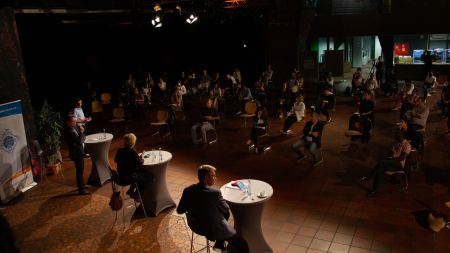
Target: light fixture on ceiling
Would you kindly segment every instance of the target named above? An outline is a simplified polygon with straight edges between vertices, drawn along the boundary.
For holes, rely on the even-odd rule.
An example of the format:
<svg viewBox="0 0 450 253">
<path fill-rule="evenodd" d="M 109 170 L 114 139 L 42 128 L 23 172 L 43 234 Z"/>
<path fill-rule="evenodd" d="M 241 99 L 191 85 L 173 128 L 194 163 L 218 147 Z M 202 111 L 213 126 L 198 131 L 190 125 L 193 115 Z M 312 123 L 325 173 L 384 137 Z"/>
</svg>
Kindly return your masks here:
<svg viewBox="0 0 450 253">
<path fill-rule="evenodd" d="M 157 12 L 162 10 L 161 6 L 158 4 L 157 3 L 154 7 L 154 11 Z"/>
<path fill-rule="evenodd" d="M 162 21 L 160 17 L 159 16 L 155 16 L 151 21 L 152 25 L 156 28 L 158 28 L 162 26 Z"/>
<path fill-rule="evenodd" d="M 193 14 L 190 14 L 186 20 L 187 23 L 190 24 L 191 24 L 197 21 L 198 19 L 198 18 L 195 14 L 191 13 Z"/>
</svg>

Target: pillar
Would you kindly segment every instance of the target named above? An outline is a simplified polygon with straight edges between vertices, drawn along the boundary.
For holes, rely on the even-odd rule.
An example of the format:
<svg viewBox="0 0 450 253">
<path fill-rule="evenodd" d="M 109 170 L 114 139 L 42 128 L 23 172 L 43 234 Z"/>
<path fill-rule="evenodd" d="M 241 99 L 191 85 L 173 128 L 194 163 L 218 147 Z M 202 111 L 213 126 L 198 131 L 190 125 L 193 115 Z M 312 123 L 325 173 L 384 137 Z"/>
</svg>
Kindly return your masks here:
<svg viewBox="0 0 450 253">
<path fill-rule="evenodd" d="M 21 100 L 22 104 L 22 109 L 27 139 L 30 142 L 36 134 L 33 114 L 33 110 L 26 78 L 19 38 L 17 30 L 14 12 L 13 8 L 0 8 L 0 92 L 0 104 L 18 100 Z"/>
</svg>

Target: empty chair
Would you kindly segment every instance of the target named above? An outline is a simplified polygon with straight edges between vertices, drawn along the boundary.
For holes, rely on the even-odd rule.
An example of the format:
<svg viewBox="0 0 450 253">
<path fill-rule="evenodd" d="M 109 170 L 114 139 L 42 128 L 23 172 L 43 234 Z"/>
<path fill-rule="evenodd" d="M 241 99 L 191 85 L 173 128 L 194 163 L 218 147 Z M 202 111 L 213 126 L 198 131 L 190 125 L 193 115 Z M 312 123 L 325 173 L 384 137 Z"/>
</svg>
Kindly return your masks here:
<svg viewBox="0 0 450 253">
<path fill-rule="evenodd" d="M 122 107 L 118 107 L 113 109 L 113 116 L 115 118 L 108 121 L 112 123 L 117 123 L 125 121 L 124 116 L 125 116 L 124 109 Z"/>
<path fill-rule="evenodd" d="M 247 101 L 245 105 L 245 112 L 244 114 L 240 114 L 239 116 L 244 118 L 244 128 L 246 128 L 247 124 L 247 119 L 250 118 L 254 117 L 257 110 L 257 103 L 254 101 Z"/>
<path fill-rule="evenodd" d="M 159 127 L 158 128 L 158 130 L 152 135 L 157 135 L 157 134 L 161 135 L 162 126 L 163 127 L 165 126 L 167 130 L 167 134 L 163 135 L 166 136 L 167 136 L 171 134 L 170 127 L 168 123 L 169 115 L 168 111 L 166 110 L 160 110 L 158 111 L 157 112 L 157 121 L 155 122 L 151 122 L 150 125 Z"/>
<path fill-rule="evenodd" d="M 91 107 L 92 109 L 92 113 L 96 113 L 101 112 L 103 111 L 103 107 L 101 102 L 99 101 L 92 101 Z"/>
<path fill-rule="evenodd" d="M 101 99 L 103 104 L 110 104 L 111 98 L 111 94 L 109 93 L 102 93 L 101 95 Z"/>
</svg>

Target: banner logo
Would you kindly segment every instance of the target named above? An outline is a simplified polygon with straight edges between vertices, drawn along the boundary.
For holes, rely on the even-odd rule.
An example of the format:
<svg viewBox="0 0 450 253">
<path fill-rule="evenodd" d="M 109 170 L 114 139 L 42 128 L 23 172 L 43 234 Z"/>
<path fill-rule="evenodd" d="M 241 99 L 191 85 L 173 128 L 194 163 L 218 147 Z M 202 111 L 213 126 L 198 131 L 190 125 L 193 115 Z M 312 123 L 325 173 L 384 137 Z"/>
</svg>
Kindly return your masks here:
<svg viewBox="0 0 450 253">
<path fill-rule="evenodd" d="M 6 151 L 6 152 L 11 153 L 13 152 L 16 146 L 18 138 L 14 135 L 10 129 L 5 129 L 2 136 L 2 143 L 1 148 Z"/>
</svg>

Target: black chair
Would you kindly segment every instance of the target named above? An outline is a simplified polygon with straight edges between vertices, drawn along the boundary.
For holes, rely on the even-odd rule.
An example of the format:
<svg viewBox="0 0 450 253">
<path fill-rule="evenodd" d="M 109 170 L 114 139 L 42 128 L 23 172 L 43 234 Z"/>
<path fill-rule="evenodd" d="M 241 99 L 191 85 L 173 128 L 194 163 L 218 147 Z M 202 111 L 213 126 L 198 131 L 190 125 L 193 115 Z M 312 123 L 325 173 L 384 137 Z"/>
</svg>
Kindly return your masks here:
<svg viewBox="0 0 450 253">
<path fill-rule="evenodd" d="M 205 237 L 206 241 L 206 247 L 204 247 L 201 249 L 195 252 L 194 253 L 197 253 L 206 249 L 206 253 L 210 253 L 210 243 L 208 239 L 206 237 L 206 232 L 203 227 L 201 223 L 197 218 L 193 216 L 188 213 L 186 213 L 186 215 L 187 223 L 192 232 L 191 239 L 191 244 L 190 253 L 193 253 L 193 250 L 194 233 Z"/>
<path fill-rule="evenodd" d="M 124 191 L 124 187 L 130 185 L 132 184 L 130 184 L 124 183 L 120 178 L 117 172 L 118 171 L 113 170 L 110 168 L 109 168 L 111 175 L 111 180 L 116 184 L 122 187 L 121 195 Z M 138 194 L 139 202 L 141 203 L 144 214 L 144 215 L 146 218 L 148 217 L 146 211 L 143 201 L 142 196 L 139 190 L 139 188 L 137 182 L 132 183 L 136 188 Z M 138 207 L 136 202 L 133 198 L 136 209 Z M 123 221 L 124 219 L 124 208 L 123 210 Z M 128 199 L 130 198 L 123 198 L 123 200 Z"/>
</svg>

